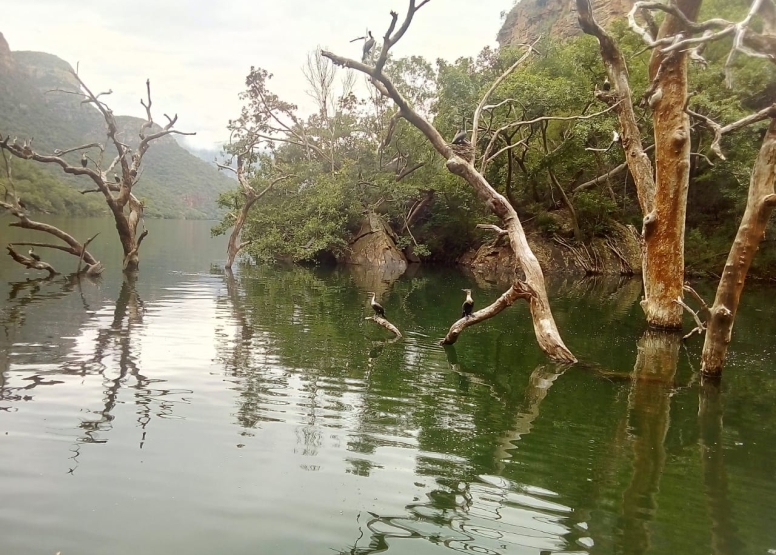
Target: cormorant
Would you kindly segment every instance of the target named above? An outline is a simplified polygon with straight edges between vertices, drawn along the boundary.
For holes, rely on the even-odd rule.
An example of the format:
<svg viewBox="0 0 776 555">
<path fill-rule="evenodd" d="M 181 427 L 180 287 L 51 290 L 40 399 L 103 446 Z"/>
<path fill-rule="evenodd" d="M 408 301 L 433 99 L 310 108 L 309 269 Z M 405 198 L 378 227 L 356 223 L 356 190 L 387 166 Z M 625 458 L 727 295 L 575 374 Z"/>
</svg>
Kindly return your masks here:
<svg viewBox="0 0 776 555">
<path fill-rule="evenodd" d="M 462 318 L 468 318 L 471 314 L 473 309 L 474 303 L 471 294 L 471 289 L 462 289 L 462 291 L 466 293 L 466 299 L 462 306 Z"/>
<path fill-rule="evenodd" d="M 366 63 L 368 57 L 375 44 L 375 40 L 372 35 L 371 31 L 368 31 L 368 38 L 365 42 L 363 47 L 363 51 L 362 62 Z"/>
<path fill-rule="evenodd" d="M 606 76 L 602 86 L 604 91 L 610 91 L 611 87 L 610 80 L 609 82 L 608 76 Z"/>
<path fill-rule="evenodd" d="M 21 209 L 22 208 L 23 210 L 27 210 L 28 207 L 27 207 L 26 203 L 23 202 L 21 198 L 17 197 L 17 203 Z"/>
<path fill-rule="evenodd" d="M 28 252 L 28 254 L 32 259 L 36 261 L 40 261 L 42 259 L 41 258 L 38 254 L 34 252 L 33 248 L 31 247 Z"/>
<path fill-rule="evenodd" d="M 83 168 L 86 168 L 88 164 L 88 160 L 85 153 L 83 153 L 81 159 L 81 164 Z"/>
<path fill-rule="evenodd" d="M 382 317 L 385 317 L 385 313 L 383 307 L 378 303 L 377 303 L 375 299 L 376 295 L 374 292 L 368 292 L 372 297 L 370 302 L 371 306 L 376 314 Z"/>
<path fill-rule="evenodd" d="M 464 130 L 460 130 L 454 137 L 451 144 L 460 145 L 465 145 L 469 143 L 467 136 L 467 132 Z"/>
<path fill-rule="evenodd" d="M 121 182 L 119 176 L 115 173 L 113 174 L 114 180 L 117 184 Z"/>
</svg>

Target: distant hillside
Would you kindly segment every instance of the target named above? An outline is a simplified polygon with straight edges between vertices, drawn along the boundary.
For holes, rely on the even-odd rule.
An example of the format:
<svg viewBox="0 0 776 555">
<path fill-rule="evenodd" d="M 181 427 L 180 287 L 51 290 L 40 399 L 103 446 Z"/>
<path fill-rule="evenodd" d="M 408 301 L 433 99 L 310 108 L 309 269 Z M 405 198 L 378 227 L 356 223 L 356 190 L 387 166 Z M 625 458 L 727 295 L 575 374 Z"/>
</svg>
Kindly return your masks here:
<svg viewBox="0 0 776 555">
<path fill-rule="evenodd" d="M 498 34 L 497 39 L 501 46 L 522 43 L 530 43 L 540 35 L 545 37 L 550 36 L 557 38 L 567 38 L 581 34 L 581 30 L 578 24 L 575 3 L 570 0 L 520 0 L 507 14 L 501 29 Z M 596 19 L 600 24 L 607 26 L 612 20 L 626 16 L 636 0 L 593 0 L 593 8 Z"/>
<path fill-rule="evenodd" d="M 76 90 L 77 86 L 68 63 L 51 54 L 36 52 L 12 52 L 0 32 L 0 133 L 23 138 L 34 137 L 34 149 L 44 153 L 89 143 L 105 141 L 104 120 L 93 106 L 81 104 L 77 96 L 47 92 L 56 89 Z M 146 215 L 152 217 L 196 219 L 218 217 L 219 213 L 215 200 L 221 192 L 233 188 L 234 182 L 180 146 L 171 135 L 155 142 L 144 158 L 140 179 L 134 192 L 146 203 Z M 137 133 L 143 120 L 128 116 L 117 116 L 117 121 L 123 132 L 124 141 L 133 147 L 139 141 Z M 67 177 L 54 168 L 45 167 L 45 171 L 58 181 L 80 189 L 91 188 L 89 180 Z M 25 170 L 28 181 L 25 188 L 34 199 L 46 196 L 43 191 L 34 191 L 36 170 Z M 115 150 L 108 149 L 105 158 L 115 157 Z M 33 202 L 31 206 L 44 210 L 40 202 Z M 77 162 L 78 155 L 72 154 L 72 162 Z M 54 204 L 54 210 L 59 210 L 58 205 Z M 92 212 L 83 208 L 82 212 Z"/>
</svg>

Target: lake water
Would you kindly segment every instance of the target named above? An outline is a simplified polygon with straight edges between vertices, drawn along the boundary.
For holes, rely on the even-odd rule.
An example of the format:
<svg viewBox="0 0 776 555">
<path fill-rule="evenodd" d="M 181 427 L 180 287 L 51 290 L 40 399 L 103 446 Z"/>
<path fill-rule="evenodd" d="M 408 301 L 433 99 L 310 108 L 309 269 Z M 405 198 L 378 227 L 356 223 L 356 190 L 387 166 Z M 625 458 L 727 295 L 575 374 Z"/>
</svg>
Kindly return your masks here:
<svg viewBox="0 0 776 555">
<path fill-rule="evenodd" d="M 495 298 L 503 289 L 450 269 L 415 268 L 393 283 L 362 269 L 254 268 L 223 274 L 224 238 L 210 239 L 208 222 L 148 221 L 151 233 L 141 248 L 141 272 L 135 282 L 122 279 L 114 227 L 102 219 L 63 223 L 80 239 L 102 230 L 92 249 L 108 268 L 101 281 L 36 280 L 2 252 L 0 283 L 0 554 L 186 554 L 471 553 L 488 554 L 603 553 L 700 554 L 776 554 L 776 326 L 771 289 L 751 287 L 745 293 L 722 385 L 702 384 L 696 375 L 701 343 L 644 332 L 638 281 L 552 281 L 553 311 L 566 342 L 582 362 L 570 367 L 550 364 L 535 344 L 525 304 L 465 332 L 453 349 L 436 344 L 459 314 L 463 287 L 471 287 L 479 307 Z M 368 320 L 367 290 L 376 290 L 390 320 L 405 333 L 399 342 Z M 0 244 L 24 237 L 0 219 Z M 67 272 L 75 269 L 75 259 L 45 254 L 45 258 Z"/>
</svg>

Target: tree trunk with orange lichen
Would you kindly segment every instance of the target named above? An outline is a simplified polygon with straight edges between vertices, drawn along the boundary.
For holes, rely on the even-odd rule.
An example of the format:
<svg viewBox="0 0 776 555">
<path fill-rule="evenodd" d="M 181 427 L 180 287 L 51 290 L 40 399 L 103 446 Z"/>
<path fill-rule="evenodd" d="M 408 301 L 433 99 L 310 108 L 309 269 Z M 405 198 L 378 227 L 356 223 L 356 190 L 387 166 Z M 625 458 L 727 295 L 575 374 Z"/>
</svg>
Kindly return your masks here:
<svg viewBox="0 0 776 555">
<path fill-rule="evenodd" d="M 649 66 L 650 87 L 647 100 L 653 111 L 655 146 L 655 185 L 653 207 L 644 214 L 643 231 L 645 249 L 643 267 L 645 295 L 641 303 L 649 325 L 664 328 L 680 328 L 682 324 L 682 307 L 674 301 L 683 296 L 684 270 L 684 240 L 691 148 L 689 117 L 685 110 L 687 95 L 687 55 L 685 51 L 665 53 L 657 47 L 653 52 Z M 669 14 L 661 25 L 657 40 L 680 33 L 684 25 L 676 18 Z M 701 0 L 679 0 L 676 5 L 692 21 L 696 20 Z"/>
</svg>

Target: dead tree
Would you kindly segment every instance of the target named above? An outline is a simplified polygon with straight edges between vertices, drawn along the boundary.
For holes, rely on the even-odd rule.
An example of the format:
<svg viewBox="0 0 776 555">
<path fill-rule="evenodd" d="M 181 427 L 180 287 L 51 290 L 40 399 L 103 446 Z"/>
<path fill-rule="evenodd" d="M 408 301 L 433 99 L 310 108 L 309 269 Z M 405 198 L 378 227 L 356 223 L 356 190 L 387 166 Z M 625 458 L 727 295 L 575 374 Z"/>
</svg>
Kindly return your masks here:
<svg viewBox="0 0 776 555">
<path fill-rule="evenodd" d="M 19 158 L 59 166 L 65 174 L 89 177 L 97 187 L 84 193 L 101 193 L 115 221 L 116 227 L 123 250 L 123 271 L 128 272 L 136 271 L 139 266 L 139 247 L 148 233 L 147 228 L 140 231 L 138 227 L 143 218 L 143 204 L 134 194 L 133 190 L 138 181 L 143 157 L 153 141 L 170 134 L 195 135 L 172 129 L 177 120 L 177 114 L 171 118 L 166 114 L 167 123 L 162 127 L 155 125 L 151 112 L 151 98 L 150 81 L 146 80 L 146 99 L 139 101 L 145 110 L 146 118 L 138 132 L 139 140 L 137 147 L 133 149 L 118 137 L 121 133 L 112 110 L 99 98 L 109 95 L 112 91 L 95 94 L 88 88 L 77 73 L 72 74 L 81 86 L 79 91 L 52 90 L 82 98 L 82 104 L 95 106 L 105 121 L 107 141 L 116 149 L 117 155 L 105 168 L 103 159 L 107 144 L 93 143 L 63 150 L 57 149 L 51 154 L 42 154 L 31 149 L 31 139 L 20 146 L 16 141 L 9 142 L 9 137 L 0 135 L 0 148 Z M 81 164 L 71 165 L 63 156 L 75 152 L 82 152 Z M 100 156 L 92 160 L 86 153 L 94 148 L 98 150 Z M 108 174 L 117 170 L 116 179 L 109 179 Z"/>
<path fill-rule="evenodd" d="M 723 368 L 728 347 L 731 340 L 734 321 L 749 268 L 754 257 L 765 235 L 765 230 L 771 214 L 776 206 L 776 103 L 768 109 L 771 121 L 752 171 L 746 207 L 718 285 L 713 305 L 709 308 L 710 316 L 706 324 L 706 333 L 701 359 L 701 371 L 705 376 L 719 376 Z"/>
<path fill-rule="evenodd" d="M 681 322 L 683 288 L 677 284 L 683 280 L 683 265 L 678 258 L 683 250 L 686 191 L 690 161 L 688 115 L 698 119 L 714 132 L 711 151 L 724 160 L 720 145 L 722 136 L 763 120 L 772 120 L 753 168 L 746 209 L 719 283 L 714 304 L 709 310 L 701 368 L 703 375 L 718 376 L 721 372 L 746 276 L 776 201 L 774 186 L 776 177 L 776 104 L 728 125 L 723 126 L 687 108 L 686 57 L 705 64 L 701 54 L 708 43 L 730 36 L 733 40 L 724 68 L 728 85 L 732 78 L 732 60 L 739 53 L 776 61 L 776 5 L 773 0 L 753 0 L 745 19 L 735 22 L 717 18 L 698 23 L 694 21 L 700 7 L 701 0 L 679 0 L 674 3 L 636 2 L 629 14 L 629 25 L 653 51 L 650 63 L 650 84 L 644 97 L 652 109 L 655 124 L 656 182 L 651 179 L 651 165 L 641 145 L 635 118 L 624 59 L 613 39 L 594 20 L 589 0 L 577 0 L 580 24 L 585 32 L 598 38 L 604 63 L 615 87 L 614 96 L 599 93 L 599 98 L 620 101 L 618 112 L 627 162 L 636 183 L 644 217 L 643 235 L 646 248 L 644 264 L 645 298 L 643 302 L 649 324 L 673 326 Z M 651 10 L 663 11 L 667 15 L 657 35 L 638 24 L 635 14 Z M 757 14 L 763 21 L 763 33 L 754 32 L 749 26 Z M 675 307 L 671 311 L 665 303 L 670 302 Z"/>
<path fill-rule="evenodd" d="M 82 244 L 69 234 L 53 225 L 36 221 L 30 219 L 25 204 L 17 194 L 14 184 L 10 161 L 3 150 L 2 152 L 6 176 L 10 190 L 6 189 L 4 199 L 0 201 L 0 207 L 7 211 L 18 220 L 9 224 L 9 226 L 37 231 L 49 234 L 65 243 L 64 245 L 60 244 L 36 242 L 16 242 L 7 246 L 8 254 L 18 263 L 30 269 L 45 271 L 49 272 L 49 277 L 59 274 L 52 265 L 42 260 L 40 254 L 33 254 L 33 247 L 47 248 L 59 250 L 77 257 L 79 261 L 76 273 L 81 274 L 81 262 L 85 263 L 83 273 L 90 276 L 100 275 L 103 269 L 102 265 L 86 248 L 96 235 Z M 15 250 L 14 246 L 30 246 L 29 256 L 24 256 Z M 0 147 L 8 143 L 8 136 L 4 139 L 0 135 Z M 25 143 L 23 149 L 29 148 L 29 143 Z"/>
<path fill-rule="evenodd" d="M 428 0 L 410 0 L 407 14 L 401 25 L 397 28 L 398 14 L 391 11 L 391 22 L 383 38 L 383 45 L 378 58 L 373 65 L 325 51 L 321 53 L 337 65 L 357 70 L 368 76 L 371 82 L 382 95 L 393 99 L 402 117 L 422 132 L 435 148 L 446 160 L 446 167 L 450 172 L 463 178 L 472 186 L 478 196 L 503 223 L 516 258 L 517 270 L 521 270 L 525 277 L 525 282 L 517 280 L 506 294 L 512 302 L 521 296 L 521 292 L 529 289 L 534 292 L 528 299 L 537 340 L 541 348 L 553 359 L 566 362 L 576 362 L 576 358 L 562 341 L 550 309 L 542 271 L 538 261 L 529 246 L 520 221 L 514 209 L 505 197 L 497 192 L 473 164 L 473 159 L 468 153 L 456 152 L 431 123 L 414 109 L 398 90 L 392 81 L 383 71 L 391 48 L 401 39 L 409 27 L 415 14 Z M 493 316 L 512 303 L 500 303 L 487 315 Z M 473 129 L 478 129 L 475 122 Z"/>
<path fill-rule="evenodd" d="M 598 98 L 611 104 L 618 103 L 615 109 L 620 123 L 622 144 L 630 172 L 634 179 L 643 216 L 642 236 L 644 241 L 643 273 L 644 295 L 641 305 L 651 326 L 667 328 L 680 328 L 682 321 L 682 309 L 673 301 L 682 294 L 684 267 L 684 227 L 689 181 L 690 134 L 688 117 L 684 110 L 687 94 L 687 51 L 653 48 L 649 66 L 650 85 L 645 96 L 653 112 L 657 164 L 653 175 L 653 166 L 643 146 L 635 114 L 625 58 L 612 36 L 595 21 L 590 0 L 576 0 L 580 26 L 584 32 L 598 38 L 602 58 L 612 85 L 612 91 L 598 91 Z M 689 32 L 687 26 L 697 15 L 702 0 L 678 0 L 673 13 L 668 13 L 655 38 L 648 36 L 650 44 L 672 44 Z"/>
</svg>

